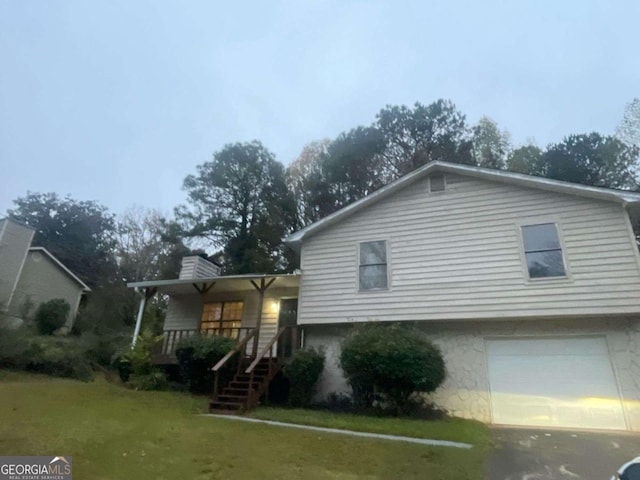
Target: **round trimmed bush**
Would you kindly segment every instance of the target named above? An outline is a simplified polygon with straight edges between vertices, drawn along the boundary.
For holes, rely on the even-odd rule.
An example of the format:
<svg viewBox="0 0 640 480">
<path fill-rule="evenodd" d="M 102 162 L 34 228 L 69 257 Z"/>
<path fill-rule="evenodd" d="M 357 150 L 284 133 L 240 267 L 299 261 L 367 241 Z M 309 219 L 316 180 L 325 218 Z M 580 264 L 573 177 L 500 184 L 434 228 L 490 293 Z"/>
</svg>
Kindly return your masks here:
<svg viewBox="0 0 640 480">
<path fill-rule="evenodd" d="M 35 322 L 40 334 L 47 335 L 51 335 L 57 330 L 65 325 L 70 311 L 70 305 L 65 299 L 53 299 L 46 302 L 41 303 L 38 308 L 35 315 Z"/>
<path fill-rule="evenodd" d="M 324 367 L 325 356 L 323 351 L 311 348 L 297 351 L 283 369 L 284 376 L 290 381 L 289 392 L 289 403 L 295 407 L 307 407 L 310 405 L 314 391 L 314 387 L 318 380 Z"/>
<path fill-rule="evenodd" d="M 343 343 L 340 359 L 341 366 L 348 381 L 352 387 L 354 403 L 359 407 L 372 407 L 375 393 L 380 393 L 388 404 L 396 409 L 397 414 L 408 412 L 411 405 L 410 397 L 415 392 L 429 393 L 435 391 L 445 379 L 445 365 L 440 349 L 427 339 L 423 332 L 413 327 L 397 324 L 372 323 L 356 327 Z"/>
</svg>

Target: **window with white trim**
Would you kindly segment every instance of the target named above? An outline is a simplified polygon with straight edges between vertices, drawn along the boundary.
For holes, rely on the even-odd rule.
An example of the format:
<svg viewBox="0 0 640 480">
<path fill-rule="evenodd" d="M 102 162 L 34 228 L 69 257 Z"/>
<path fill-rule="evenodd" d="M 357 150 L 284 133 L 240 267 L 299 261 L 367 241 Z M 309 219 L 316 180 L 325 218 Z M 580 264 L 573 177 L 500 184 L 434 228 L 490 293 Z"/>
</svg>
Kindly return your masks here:
<svg viewBox="0 0 640 480">
<path fill-rule="evenodd" d="M 557 277 L 562 277 L 566 276 L 566 271 L 561 243 L 559 237 L 557 227 L 554 223 L 546 223 L 542 224 L 521 226 L 524 251 L 529 277 L 530 279 Z"/>
<path fill-rule="evenodd" d="M 359 286 L 360 290 L 386 289 L 388 286 L 386 241 L 370 241 L 366 242 L 361 242 L 359 247 Z"/>
</svg>

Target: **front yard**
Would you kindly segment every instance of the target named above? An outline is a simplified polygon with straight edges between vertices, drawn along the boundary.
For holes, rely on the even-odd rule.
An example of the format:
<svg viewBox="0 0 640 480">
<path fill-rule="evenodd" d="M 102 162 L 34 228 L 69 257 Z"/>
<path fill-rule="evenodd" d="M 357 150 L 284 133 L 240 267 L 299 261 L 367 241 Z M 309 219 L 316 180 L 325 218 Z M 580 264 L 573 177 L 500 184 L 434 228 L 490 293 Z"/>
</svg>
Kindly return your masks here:
<svg viewBox="0 0 640 480">
<path fill-rule="evenodd" d="M 102 380 L 88 383 L 0 371 L 0 455 L 72 455 L 75 478 L 110 479 L 146 478 L 161 479 L 293 478 L 316 479 L 395 478 L 484 479 L 484 460 L 489 451 L 486 430 L 474 421 L 426 422 L 414 420 L 374 419 L 364 417 L 295 410 L 259 409 L 252 416 L 338 428 L 467 442 L 478 446 L 467 450 L 358 438 L 196 416 L 206 410 L 206 399 L 177 393 L 163 392 L 135 392 Z"/>
</svg>

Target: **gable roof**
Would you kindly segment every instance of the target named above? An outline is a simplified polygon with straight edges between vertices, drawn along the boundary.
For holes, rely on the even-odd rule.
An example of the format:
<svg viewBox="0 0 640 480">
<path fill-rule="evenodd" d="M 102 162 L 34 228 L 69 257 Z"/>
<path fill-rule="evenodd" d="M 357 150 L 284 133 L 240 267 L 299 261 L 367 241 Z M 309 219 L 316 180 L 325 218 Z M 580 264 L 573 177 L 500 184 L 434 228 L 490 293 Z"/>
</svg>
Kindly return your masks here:
<svg viewBox="0 0 640 480">
<path fill-rule="evenodd" d="M 405 175 L 363 198 L 351 204 L 346 206 L 330 215 L 295 232 L 285 238 L 284 242 L 293 247 L 298 247 L 304 239 L 381 200 L 434 172 L 455 173 L 487 180 L 554 192 L 620 203 L 624 205 L 640 204 L 640 193 L 589 186 L 517 173 L 439 161 L 433 161 Z"/>
<path fill-rule="evenodd" d="M 91 290 L 85 283 L 70 270 L 66 266 L 44 247 L 31 247 L 28 252 L 40 252 L 46 255 L 51 260 L 62 270 L 82 287 L 85 292 L 90 292 Z"/>
</svg>

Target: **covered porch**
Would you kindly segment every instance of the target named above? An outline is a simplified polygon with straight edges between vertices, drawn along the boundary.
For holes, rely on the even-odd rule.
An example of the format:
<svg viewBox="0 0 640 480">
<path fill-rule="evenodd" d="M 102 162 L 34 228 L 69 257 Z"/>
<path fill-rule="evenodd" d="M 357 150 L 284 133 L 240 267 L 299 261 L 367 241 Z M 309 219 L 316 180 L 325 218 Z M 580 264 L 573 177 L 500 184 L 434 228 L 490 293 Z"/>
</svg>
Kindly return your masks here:
<svg viewBox="0 0 640 480">
<path fill-rule="evenodd" d="M 273 352 L 280 348 L 290 349 L 301 344 L 301 333 L 297 327 L 297 302 L 300 274 L 248 274 L 189 279 L 159 280 L 128 283 L 140 296 L 140 303 L 132 340 L 134 346 L 142 326 L 142 320 L 147 301 L 157 294 L 169 295 L 169 304 L 163 328 L 163 339 L 153 357 L 156 364 L 176 364 L 175 351 L 179 341 L 192 335 L 223 336 L 233 338 L 239 343 L 245 341 L 244 356 L 255 359 L 277 334 L 279 340 L 272 342 Z"/>
</svg>

